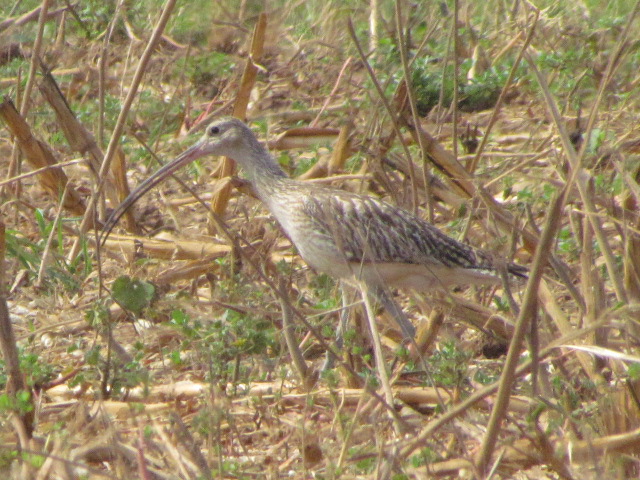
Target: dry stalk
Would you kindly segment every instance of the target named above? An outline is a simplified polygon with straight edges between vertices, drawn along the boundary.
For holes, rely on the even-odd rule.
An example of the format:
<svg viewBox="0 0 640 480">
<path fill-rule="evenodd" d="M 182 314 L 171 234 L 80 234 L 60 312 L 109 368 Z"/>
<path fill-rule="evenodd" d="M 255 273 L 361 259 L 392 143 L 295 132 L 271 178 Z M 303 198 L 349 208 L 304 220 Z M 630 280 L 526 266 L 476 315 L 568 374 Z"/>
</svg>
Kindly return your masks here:
<svg viewBox="0 0 640 480">
<path fill-rule="evenodd" d="M 347 160 L 351 154 L 351 143 L 349 139 L 354 128 L 353 120 L 348 119 L 345 124 L 341 127 L 340 132 L 332 150 L 331 157 L 328 164 L 328 174 L 331 175 L 342 170 Z"/>
<path fill-rule="evenodd" d="M 400 143 L 407 161 L 410 174 L 412 206 L 413 211 L 417 212 L 418 203 L 417 192 L 415 181 L 415 174 L 410 153 L 406 144 L 402 139 L 400 128 L 397 118 L 397 114 L 386 97 L 373 69 L 370 64 L 358 40 L 350 17 L 347 24 L 349 32 L 358 52 L 360 59 L 364 65 L 380 99 L 384 106 L 387 113 L 391 119 L 394 134 L 401 140 Z"/>
<path fill-rule="evenodd" d="M 35 480 L 44 480 L 50 478 L 55 478 L 55 475 L 51 475 L 54 470 L 62 480 L 70 480 L 73 476 L 71 467 L 67 461 L 61 461 L 67 452 L 67 447 L 61 438 L 56 438 L 53 442 L 53 446 L 46 456 L 46 459 L 38 471 Z"/>
<path fill-rule="evenodd" d="M 84 162 L 83 158 L 64 162 L 58 163 L 54 165 L 50 165 L 19 175 L 12 177 L 0 182 L 0 187 L 16 182 L 23 180 L 30 177 L 42 174 L 44 172 L 54 169 L 58 169 L 62 167 L 75 165 Z"/>
<path fill-rule="evenodd" d="M 274 140 L 267 140 L 267 145 L 270 150 L 284 150 L 300 148 L 308 148 L 323 142 L 336 141 L 341 133 L 342 129 L 315 127 L 301 127 L 288 129 Z M 298 176 L 298 178 L 305 178 L 305 174 Z M 314 175 L 308 175 L 309 179 Z"/>
<path fill-rule="evenodd" d="M 170 419 L 173 425 L 173 429 L 177 431 L 177 437 L 179 442 L 187 449 L 201 474 L 205 478 L 214 478 L 205 458 L 200 450 L 196 447 L 196 442 L 191 433 L 181 418 L 177 413 L 174 412 L 170 414 Z M 158 425 L 157 430 L 160 431 L 161 429 Z"/>
<path fill-rule="evenodd" d="M 7 18 L 0 22 L 0 32 L 12 27 L 16 28 L 24 25 L 30 22 L 32 22 L 40 18 L 42 10 L 42 6 L 40 6 L 18 17 L 13 17 Z M 71 8 L 69 5 L 56 10 L 50 11 L 45 13 L 45 21 L 47 21 L 58 17 Z"/>
<path fill-rule="evenodd" d="M 192 260 L 164 270 L 154 277 L 154 283 L 160 286 L 171 286 L 182 280 L 194 280 L 204 275 L 211 274 L 215 274 L 216 270 L 214 261 L 217 256 L 209 256 L 201 259 Z M 224 255 L 218 255 L 219 258 Z"/>
<path fill-rule="evenodd" d="M 511 322 L 495 314 L 495 311 L 478 303 L 458 295 L 452 294 L 448 294 L 445 296 L 435 296 L 429 300 L 446 313 L 448 318 L 465 323 L 480 331 L 491 334 L 501 339 L 506 340 L 512 337 L 514 326 Z"/>
<path fill-rule="evenodd" d="M 442 309 L 436 307 L 431 310 L 428 321 L 418 327 L 415 342 L 417 346 L 417 351 L 411 353 L 411 358 L 414 360 L 425 356 L 432 350 L 441 327 L 444 323 L 445 316 Z"/>
<path fill-rule="evenodd" d="M 458 108 L 459 96 L 459 77 L 461 48 L 459 30 L 459 0 L 453 0 L 453 14 L 451 20 L 451 35 L 453 72 L 453 94 L 450 109 L 452 116 L 452 153 L 455 159 L 459 159 L 458 150 L 458 143 L 459 137 L 458 132 L 459 112 Z M 445 74 L 446 64 L 443 70 L 443 75 Z M 442 96 L 444 93 L 444 87 L 441 91 Z M 439 103 L 442 104 L 442 97 Z"/>
<path fill-rule="evenodd" d="M 391 408 L 388 410 L 397 435 L 400 436 L 405 432 L 409 430 L 408 426 L 398 415 L 393 407 L 394 403 L 394 399 L 389 380 L 389 375 L 383 353 L 380 338 L 379 330 L 376 322 L 375 311 L 372 305 L 372 301 L 371 294 L 369 293 L 365 284 L 361 284 L 360 289 L 366 312 L 369 329 L 373 342 L 375 363 L 386 401 Z"/>
<path fill-rule="evenodd" d="M 6 227 L 4 221 L 0 218 L 0 295 L 5 296 L 7 292 L 6 273 Z M 0 339 L 4 337 L 0 337 Z"/>
<path fill-rule="evenodd" d="M 40 266 L 38 272 L 38 276 L 36 281 L 36 285 L 38 288 L 42 288 L 45 278 L 46 270 L 49 265 L 50 252 L 53 241 L 57 234 L 60 220 L 63 210 L 63 206 L 68 195 L 69 189 L 69 184 L 67 184 L 63 193 L 48 237 L 42 255 Z"/>
<path fill-rule="evenodd" d="M 581 282 L 586 309 L 584 317 L 584 321 L 588 324 L 592 323 L 598 317 L 605 307 L 605 302 L 603 297 L 606 290 L 606 286 L 596 267 L 593 244 L 593 229 L 590 228 L 589 218 L 583 217 L 582 223 L 581 270 Z M 601 346 L 606 346 L 606 341 L 596 330 L 589 340 L 589 343 Z M 596 357 L 595 362 L 591 362 L 591 368 L 587 372 L 592 380 L 596 380 L 594 373 L 594 367 L 602 366 L 602 361 Z M 590 188 L 593 194 L 593 185 L 590 183 Z"/>
<path fill-rule="evenodd" d="M 378 48 L 379 36 L 379 0 L 369 0 L 370 9 L 369 18 L 369 30 L 370 34 L 369 49 L 372 53 Z"/>
<path fill-rule="evenodd" d="M 418 174 L 416 178 L 417 187 L 421 190 L 425 191 L 427 195 L 439 200 L 443 203 L 450 206 L 455 210 L 459 209 L 467 201 L 467 197 L 459 192 L 452 189 L 447 185 L 438 177 L 433 175 L 429 176 L 427 173 L 427 162 L 419 166 L 414 163 L 413 169 L 418 169 Z M 392 156 L 386 160 L 395 169 L 409 177 L 410 168 L 404 157 Z M 435 210 L 435 205 L 429 210 Z M 430 213 L 431 217 L 433 217 L 433 213 Z"/>
<path fill-rule="evenodd" d="M 295 339 L 293 320 L 289 302 L 283 300 L 287 295 L 284 280 L 279 277 L 279 284 L 280 302 L 282 311 L 283 323 L 283 332 L 293 365 L 299 376 L 301 384 L 305 390 L 311 389 L 313 381 L 310 377 L 308 368 L 298 344 Z"/>
<path fill-rule="evenodd" d="M 222 245 L 215 243 L 208 243 L 201 241 L 178 240 L 164 239 L 152 239 L 145 237 L 111 234 L 105 242 L 104 247 L 109 251 L 119 252 L 129 258 L 133 258 L 136 256 L 145 255 L 151 258 L 155 258 L 179 260 L 202 260 L 213 259 L 225 256 L 231 252 L 231 248 L 227 245 Z"/>
<path fill-rule="evenodd" d="M 552 205 L 547 217 L 534 258 L 521 309 L 511 341 L 501 376 L 499 389 L 496 398 L 496 402 L 492 411 L 481 447 L 476 459 L 476 465 L 479 472 L 484 476 L 489 465 L 499 433 L 501 424 L 507 411 L 512 388 L 516 378 L 517 365 L 519 361 L 523 341 L 529 329 L 530 322 L 537 314 L 537 296 L 542 274 L 558 230 L 561 224 L 561 214 L 564 208 L 569 189 L 568 184 L 558 196 L 552 201 Z"/>
<path fill-rule="evenodd" d="M 7 382 L 6 390 L 10 398 L 14 400 L 19 392 L 26 392 L 30 394 L 29 402 L 30 410 L 28 410 L 26 405 L 19 405 L 23 412 L 11 412 L 11 422 L 15 425 L 22 449 L 29 448 L 34 428 L 34 416 L 35 408 L 33 396 L 30 388 L 26 383 L 21 371 L 16 339 L 10 317 L 6 299 L 5 256 L 6 252 L 5 225 L 0 220 L 0 350 L 4 359 Z"/>
<path fill-rule="evenodd" d="M 349 97 L 349 103 L 345 102 L 324 107 L 311 107 L 304 110 L 287 110 L 276 112 L 270 112 L 265 114 L 265 118 L 275 121 L 282 121 L 287 123 L 306 122 L 311 122 L 320 112 L 327 113 L 337 114 L 350 111 L 350 106 L 351 102 L 356 102 L 361 101 L 361 98 L 355 97 Z"/>
<path fill-rule="evenodd" d="M 98 147 L 101 149 L 104 145 L 104 131 L 106 84 L 106 72 L 108 61 L 108 46 L 112 37 L 114 29 L 120 17 L 120 10 L 125 0 L 119 0 L 116 5 L 114 14 L 110 20 L 102 45 L 98 66 L 98 104 L 99 102 L 97 131 Z M 99 158 L 102 162 L 104 155 Z"/>
<path fill-rule="evenodd" d="M 564 478 L 572 478 L 566 469 L 569 463 L 587 462 L 613 452 L 632 452 L 637 449 L 640 444 L 640 428 L 617 435 L 613 435 L 587 440 L 580 440 L 569 442 L 565 439 L 542 437 L 539 433 L 536 439 L 517 439 L 513 444 L 504 446 L 501 450 L 501 462 L 505 467 L 500 469 L 504 473 L 511 474 L 541 463 L 549 465 L 553 468 Z"/>
<path fill-rule="evenodd" d="M 421 447 L 442 427 L 455 418 L 461 415 L 478 402 L 484 399 L 498 390 L 500 383 L 496 382 L 479 389 L 461 402 L 452 407 L 446 412 L 430 422 L 420 433 L 414 436 L 411 440 L 403 442 L 399 455 L 401 459 L 405 459 L 416 450 Z M 610 322 L 612 317 L 624 314 L 625 312 L 618 310 L 608 312 L 594 324 L 579 330 L 574 331 L 567 335 L 553 341 L 541 350 L 537 361 L 541 362 L 555 351 L 558 347 L 574 341 L 584 336 Z M 519 377 L 525 375 L 531 371 L 533 363 L 529 360 L 520 365 L 516 370 L 516 375 Z M 633 314 L 637 314 L 636 310 L 628 309 Z"/>
<path fill-rule="evenodd" d="M 361 417 L 361 410 L 366 400 L 364 389 L 358 396 L 357 400 L 357 404 L 353 415 L 351 421 L 343 433 L 343 442 L 336 466 L 337 471 L 343 468 L 342 467 L 348 454 L 348 451 L 351 444 L 353 434 Z M 336 416 L 340 414 L 341 409 L 336 412 Z"/>
<path fill-rule="evenodd" d="M 295 128 L 288 130 L 274 141 L 268 143 L 269 148 L 279 150 L 297 148 L 305 148 L 323 141 L 334 141 L 334 147 L 332 150 L 331 157 L 323 156 L 316 161 L 314 165 L 296 178 L 299 180 L 307 180 L 325 178 L 336 169 L 340 169 L 350 154 L 350 148 L 349 135 L 353 125 L 349 122 L 339 130 L 327 128 L 312 127 L 302 128 Z"/>
<path fill-rule="evenodd" d="M 534 17 L 526 37 L 510 70 L 507 78 L 494 107 L 488 124 L 476 152 L 475 156 L 469 165 L 468 170 L 472 175 L 475 171 L 483 153 L 490 136 L 491 131 L 497 120 L 502 105 L 515 76 L 517 70 L 533 38 L 541 10 L 536 8 L 534 11 Z"/>
<path fill-rule="evenodd" d="M 38 25 L 38 29 L 31 56 L 30 66 L 27 81 L 21 103 L 20 108 L 20 114 L 23 118 L 27 116 L 29 109 L 29 103 L 34 84 L 36 80 L 36 75 L 42 44 L 45 24 L 47 20 L 47 14 L 50 3 L 50 0 L 42 0 L 41 9 L 39 13 Z"/>
<path fill-rule="evenodd" d="M 315 127 L 317 124 L 320 118 L 327 109 L 331 101 L 337 92 L 338 88 L 345 73 L 352 60 L 352 57 L 348 57 L 345 61 L 339 73 L 333 88 L 329 95 L 328 95 L 313 121 L 308 125 L 311 127 Z"/>
<path fill-rule="evenodd" d="M 32 168 L 41 170 L 38 180 L 42 187 L 53 200 L 58 202 L 60 193 L 67 189 L 68 178 L 61 168 L 53 168 L 57 163 L 52 151 L 46 143 L 34 137 L 28 124 L 23 116 L 18 112 L 10 99 L 6 98 L 0 105 L 0 115 L 15 138 L 16 143 L 20 148 Z M 75 215 L 81 215 L 86 211 L 80 194 L 70 185 L 69 191 L 63 205 L 66 210 Z"/>
<path fill-rule="evenodd" d="M 261 13 L 259 17 L 252 36 L 250 54 L 247 60 L 234 106 L 233 111 L 233 116 L 240 119 L 245 119 L 251 91 L 254 85 L 258 70 L 257 64 L 260 62 L 263 54 L 265 36 L 267 24 L 267 14 Z M 212 198 L 211 205 L 212 212 L 216 215 L 222 215 L 226 209 L 229 199 L 231 191 L 231 186 L 227 184 Z M 219 171 L 220 178 L 224 178 L 232 175 L 235 171 L 235 163 L 232 159 L 225 157 L 222 162 Z"/>
<path fill-rule="evenodd" d="M 99 182 L 96 190 L 93 194 L 82 221 L 79 230 L 79 234 L 68 256 L 70 260 L 76 257 L 81 247 L 81 237 L 87 233 L 95 214 L 95 209 L 101 195 L 104 183 L 110 170 L 113 159 L 119 147 L 120 138 L 124 130 L 125 123 L 132 105 L 136 98 L 137 92 L 148 65 L 174 8 L 176 0 L 167 0 L 157 23 L 142 55 L 115 125 L 99 173 Z"/>
<path fill-rule="evenodd" d="M 407 99 L 409 103 L 412 119 L 414 125 L 419 125 L 420 120 L 416 104 L 415 95 L 411 80 L 412 77 L 410 69 L 407 51 L 406 38 L 403 27 L 401 6 L 402 2 L 398 1 L 395 4 L 395 17 L 398 43 L 403 72 L 404 80 L 402 84 Z M 431 175 L 426 167 L 427 165 L 428 154 L 422 136 L 418 136 L 418 142 L 421 152 L 422 178 L 425 188 L 428 217 L 429 221 L 433 222 L 433 194 L 430 179 Z M 412 160 L 409 155 L 407 159 L 409 163 L 409 178 L 411 179 L 413 191 L 416 191 L 416 184 L 417 180 L 414 169 Z M 454 92 L 457 92 L 457 86 L 454 86 Z M 458 156 L 455 152 L 453 156 Z M 456 144 L 454 140 L 454 149 Z"/>
<path fill-rule="evenodd" d="M 60 89 L 55 79 L 49 70 L 41 64 L 42 78 L 38 85 L 40 92 L 53 109 L 60 126 L 69 144 L 74 150 L 83 155 L 90 154 L 87 164 L 94 179 L 97 180 L 99 174 L 100 162 L 103 158 L 103 154 L 98 148 L 92 134 L 86 129 L 82 125 L 78 120 Z M 112 179 L 109 176 L 105 182 L 105 188 L 108 194 L 114 188 Z M 117 201 L 117 198 L 113 196 L 112 201 Z"/>
<path fill-rule="evenodd" d="M 363 401 L 370 397 L 366 388 L 340 388 L 336 390 L 325 388 L 317 388 L 311 392 L 299 393 L 280 393 L 281 386 L 279 382 L 254 383 L 246 393 L 246 399 L 239 402 L 249 402 L 252 397 L 259 397 L 266 402 L 277 403 L 285 407 L 301 408 L 312 399 L 314 405 L 329 407 L 340 410 L 346 407 L 354 407 L 361 412 Z M 131 413 L 128 406 L 132 401 L 144 403 L 148 412 L 159 413 L 171 408 L 176 401 L 201 398 L 210 388 L 210 384 L 189 380 L 184 380 L 171 383 L 153 386 L 148 389 L 141 387 L 134 387 L 128 391 L 126 401 L 109 400 L 103 401 L 101 406 L 111 415 L 119 416 Z M 438 387 L 404 387 L 393 387 L 394 398 L 399 401 L 416 407 L 434 405 L 450 405 L 454 400 L 452 394 L 446 389 Z M 47 388 L 47 393 L 53 402 L 43 407 L 43 412 L 54 411 L 60 407 L 56 403 L 65 404 L 71 401 L 79 402 L 95 398 L 95 391 L 90 388 L 84 390 L 80 398 L 76 389 L 70 388 L 66 382 Z M 512 397 L 508 411 L 519 415 L 528 413 L 534 403 L 530 398 L 516 395 Z M 474 408 L 484 412 L 490 411 L 492 407 L 491 402 L 480 399 L 474 404 Z M 339 393 L 340 403 L 334 400 Z"/>
<path fill-rule="evenodd" d="M 538 300 L 544 310 L 553 321 L 559 332 L 563 335 L 569 335 L 576 330 L 570 323 L 569 319 L 555 300 L 553 294 L 549 288 L 547 282 L 543 279 L 539 287 L 538 294 Z M 591 376 L 593 371 L 592 362 L 589 356 L 582 352 L 578 352 L 577 357 L 582 367 L 587 374 Z"/>
<path fill-rule="evenodd" d="M 84 127 L 78 120 L 58 86 L 54 78 L 48 70 L 43 66 L 43 77 L 39 84 L 39 90 L 53 109 L 64 134 L 69 144 L 75 151 L 88 158 L 88 164 L 95 186 L 99 181 L 100 164 L 104 155 L 91 132 Z M 124 170 L 124 153 L 118 148 L 112 168 L 106 178 L 104 187 L 107 196 L 113 205 L 117 205 L 130 194 Z M 138 233 L 133 215 L 133 210 L 129 209 L 125 214 L 127 228 L 134 233 Z M 100 206 L 104 206 L 102 201 Z"/>
<path fill-rule="evenodd" d="M 631 178 L 625 180 L 625 185 L 627 185 L 627 189 L 623 203 L 625 213 L 628 212 L 630 217 L 624 225 L 624 229 L 626 233 L 624 247 L 624 286 L 629 296 L 630 301 L 635 302 L 640 302 L 640 236 L 637 232 L 640 228 L 640 218 L 638 215 L 639 197 L 633 194 L 633 185 L 636 181 L 636 188 L 640 181 L 640 166 L 637 166 Z"/>
<path fill-rule="evenodd" d="M 141 480 L 151 480 L 150 473 L 147 467 L 147 461 L 145 456 L 146 444 L 142 431 L 139 431 L 138 435 L 137 444 L 137 455 L 138 475 Z"/>
</svg>

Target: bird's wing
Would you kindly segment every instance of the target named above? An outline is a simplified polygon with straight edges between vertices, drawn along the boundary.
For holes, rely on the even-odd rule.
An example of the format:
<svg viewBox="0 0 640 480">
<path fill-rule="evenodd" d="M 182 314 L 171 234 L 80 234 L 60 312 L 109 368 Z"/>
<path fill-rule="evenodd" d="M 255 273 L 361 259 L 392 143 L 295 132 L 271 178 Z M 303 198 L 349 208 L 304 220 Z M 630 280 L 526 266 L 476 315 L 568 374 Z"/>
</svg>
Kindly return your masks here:
<svg viewBox="0 0 640 480">
<path fill-rule="evenodd" d="M 338 194 L 332 190 L 326 194 L 319 190 L 306 199 L 304 207 L 306 214 L 313 223 L 315 232 L 321 232 L 326 241 L 332 241 L 349 262 L 368 263 L 382 263 L 387 262 L 431 265 L 438 264 L 453 268 L 458 267 L 472 269 L 492 269 L 492 261 L 485 252 L 478 251 L 447 236 L 428 222 L 404 210 L 369 196 L 345 193 Z"/>
</svg>

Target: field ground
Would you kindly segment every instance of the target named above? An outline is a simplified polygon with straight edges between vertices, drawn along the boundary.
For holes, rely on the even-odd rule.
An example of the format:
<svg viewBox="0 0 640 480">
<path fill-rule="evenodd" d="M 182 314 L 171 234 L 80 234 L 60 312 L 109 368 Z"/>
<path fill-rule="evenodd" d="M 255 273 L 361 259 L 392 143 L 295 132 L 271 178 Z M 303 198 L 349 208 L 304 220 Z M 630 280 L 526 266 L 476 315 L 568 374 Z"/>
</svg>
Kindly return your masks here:
<svg viewBox="0 0 640 480">
<path fill-rule="evenodd" d="M 264 2 L 240 2 L 237 7 L 219 2 L 137 2 L 52 2 L 44 19 L 38 2 L 28 0 L 0 5 L 0 81 L 5 96 L 0 111 L 1 193 L 5 265 L 1 277 L 15 342 L 1 310 L 3 363 L 0 378 L 0 470 L 13 479 L 405 478 L 626 479 L 640 476 L 640 307 L 640 109 L 638 91 L 640 64 L 638 5 L 629 1 L 535 2 L 454 2 Z M 99 249 L 94 239 L 100 221 L 136 185 L 195 141 L 208 119 L 233 113 L 246 119 L 291 176 L 370 195 L 418 212 L 451 236 L 530 268 L 530 280 L 516 289 L 459 287 L 445 295 L 432 292 L 393 292 L 418 329 L 424 363 L 398 344 L 399 333 L 386 313 L 378 312 L 394 403 L 385 404 L 360 304 L 351 307 L 352 324 L 339 366 L 320 375 L 325 343 L 332 343 L 342 299 L 337 282 L 308 268 L 232 166 L 212 157 L 194 163 L 145 196 Z M 292 313 L 295 336 L 309 370 L 304 381 L 293 365 L 283 334 L 283 312 Z M 100 183 L 96 217 L 85 214 Z M 111 172 L 100 174 L 104 152 L 113 158 Z M 54 160 L 66 166 L 26 175 Z M 168 24 L 160 27 L 161 9 L 167 8 Z"/>
</svg>

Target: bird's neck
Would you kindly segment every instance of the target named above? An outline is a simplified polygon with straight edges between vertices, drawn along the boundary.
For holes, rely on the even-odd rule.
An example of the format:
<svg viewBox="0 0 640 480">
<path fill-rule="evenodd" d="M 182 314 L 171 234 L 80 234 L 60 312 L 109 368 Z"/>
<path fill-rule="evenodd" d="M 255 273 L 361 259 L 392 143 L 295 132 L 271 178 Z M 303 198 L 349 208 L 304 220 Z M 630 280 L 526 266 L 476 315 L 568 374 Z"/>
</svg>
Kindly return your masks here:
<svg viewBox="0 0 640 480">
<path fill-rule="evenodd" d="M 244 152 L 243 158 L 237 158 L 238 163 L 242 166 L 248 180 L 253 184 L 258 196 L 264 201 L 278 190 L 281 184 L 291 180 L 263 145 L 257 142 Z"/>
</svg>

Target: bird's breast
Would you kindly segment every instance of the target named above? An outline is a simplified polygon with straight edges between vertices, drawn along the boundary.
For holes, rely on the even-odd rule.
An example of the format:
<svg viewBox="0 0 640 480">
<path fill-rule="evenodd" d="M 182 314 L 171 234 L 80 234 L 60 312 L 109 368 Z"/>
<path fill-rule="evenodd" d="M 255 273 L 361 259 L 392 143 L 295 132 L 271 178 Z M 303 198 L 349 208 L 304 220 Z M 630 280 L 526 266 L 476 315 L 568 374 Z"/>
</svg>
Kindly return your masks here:
<svg viewBox="0 0 640 480">
<path fill-rule="evenodd" d="M 341 253 L 332 235 L 320 228 L 317 222 L 306 213 L 297 199 L 280 196 L 277 202 L 272 201 L 267 203 L 268 208 L 276 219 L 287 236 L 296 247 L 300 255 L 310 266 L 319 271 L 337 277 L 343 278 L 349 274 L 349 269 L 345 255 Z"/>
</svg>

